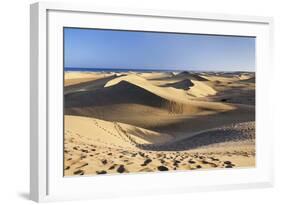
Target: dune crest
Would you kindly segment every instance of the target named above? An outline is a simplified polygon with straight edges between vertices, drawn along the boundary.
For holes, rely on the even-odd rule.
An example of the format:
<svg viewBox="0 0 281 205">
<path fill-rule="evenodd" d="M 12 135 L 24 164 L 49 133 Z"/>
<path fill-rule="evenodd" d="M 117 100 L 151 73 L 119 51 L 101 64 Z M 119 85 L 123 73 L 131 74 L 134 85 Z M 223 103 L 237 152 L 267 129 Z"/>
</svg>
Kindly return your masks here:
<svg viewBox="0 0 281 205">
<path fill-rule="evenodd" d="M 182 71 L 184 72 L 181 72 L 175 75 L 174 78 L 179 79 L 187 79 L 199 81 L 207 81 L 209 80 L 205 78 L 201 76 L 201 75 L 186 71 Z"/>
<path fill-rule="evenodd" d="M 215 89 L 205 83 L 201 81 L 199 81 L 191 80 L 191 81 L 194 85 L 186 92 L 189 94 L 196 97 L 204 97 L 212 95 L 214 95 L 218 92 Z"/>
<path fill-rule="evenodd" d="M 154 85 L 150 83 L 150 82 L 143 78 L 133 74 L 131 74 L 129 75 L 124 76 L 117 78 L 116 78 L 107 82 L 104 87 L 110 87 L 119 83 L 123 81 L 125 81 L 129 83 L 139 87 L 148 91 L 155 94 L 156 95 L 165 98 L 165 99 L 177 102 L 181 102 L 183 103 L 188 101 L 187 96 L 185 92 L 184 91 L 173 88 L 162 88 Z"/>
</svg>

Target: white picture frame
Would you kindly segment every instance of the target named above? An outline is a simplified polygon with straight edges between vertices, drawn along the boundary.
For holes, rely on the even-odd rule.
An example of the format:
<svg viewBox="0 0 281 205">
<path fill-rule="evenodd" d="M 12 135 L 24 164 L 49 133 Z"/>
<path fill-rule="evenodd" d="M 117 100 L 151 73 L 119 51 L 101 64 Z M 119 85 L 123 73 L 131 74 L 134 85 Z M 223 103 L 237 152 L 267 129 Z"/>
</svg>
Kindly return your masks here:
<svg viewBox="0 0 281 205">
<path fill-rule="evenodd" d="M 31 5 L 30 20 L 30 98 L 30 116 L 31 120 L 30 135 L 30 199 L 38 202 L 58 200 L 89 199 L 104 197 L 126 196 L 148 194 L 157 194 L 181 192 L 231 189 L 273 186 L 273 134 L 270 128 L 272 113 L 267 111 L 262 107 L 268 107 L 271 97 L 267 91 L 270 87 L 270 81 L 269 74 L 272 75 L 273 69 L 272 65 L 273 19 L 269 17 L 247 16 L 177 11 L 164 11 L 114 8 L 98 8 L 93 5 L 62 3 L 55 3 L 39 2 Z M 62 37 L 61 33 L 64 26 L 74 27 L 123 29 L 132 30 L 167 31 L 229 35 L 248 35 L 257 37 L 256 64 L 256 145 L 257 155 L 255 168 L 249 168 L 226 170 L 185 171 L 166 173 L 157 173 L 82 177 L 63 177 L 62 156 L 62 102 L 60 98 L 63 89 L 61 80 L 62 70 L 53 69 L 62 65 Z M 119 188 L 110 188 L 114 184 L 118 184 Z M 146 181 L 150 182 L 148 187 Z"/>
</svg>

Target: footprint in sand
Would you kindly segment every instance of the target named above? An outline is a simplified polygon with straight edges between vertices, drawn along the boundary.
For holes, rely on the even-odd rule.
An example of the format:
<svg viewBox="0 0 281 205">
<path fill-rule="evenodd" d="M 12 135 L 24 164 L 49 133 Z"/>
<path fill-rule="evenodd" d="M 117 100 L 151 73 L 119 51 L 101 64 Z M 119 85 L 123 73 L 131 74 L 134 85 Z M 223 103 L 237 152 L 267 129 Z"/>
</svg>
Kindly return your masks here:
<svg viewBox="0 0 281 205">
<path fill-rule="evenodd" d="M 88 163 L 86 163 L 82 165 L 78 167 L 76 168 L 79 169 L 88 165 Z"/>
<path fill-rule="evenodd" d="M 142 166 L 145 166 L 151 162 L 152 162 L 152 160 L 148 158 L 149 159 L 147 159 L 143 162 L 144 163 L 140 165 Z"/>
<path fill-rule="evenodd" d="M 174 160 L 173 163 L 174 161 L 173 165 L 177 167 L 178 167 L 178 163 L 179 164 L 182 162 L 178 160 Z"/>
<path fill-rule="evenodd" d="M 117 170 L 118 173 L 124 173 L 126 170 L 124 166 L 125 165 L 120 165 Z"/>
<path fill-rule="evenodd" d="M 234 163 L 233 165 L 231 161 L 224 161 L 225 168 L 233 168 L 234 165 L 235 167 Z"/>
<path fill-rule="evenodd" d="M 84 171 L 82 170 L 78 170 L 72 173 L 75 175 L 84 175 Z"/>
<path fill-rule="evenodd" d="M 101 160 L 101 161 L 103 165 L 107 164 L 107 160 L 105 159 Z"/>
<path fill-rule="evenodd" d="M 196 162 L 192 160 L 187 161 L 191 164 L 195 164 Z"/>
<path fill-rule="evenodd" d="M 163 166 L 159 166 L 156 168 L 160 171 L 168 171 L 169 169 L 167 167 Z"/>
<path fill-rule="evenodd" d="M 144 169 L 140 169 L 139 172 L 150 172 L 155 171 L 149 168 L 142 168 Z"/>
<path fill-rule="evenodd" d="M 96 171 L 97 174 L 107 174 L 107 172 L 103 170 L 101 171 Z"/>
<path fill-rule="evenodd" d="M 113 170 L 117 165 L 115 164 L 110 167 L 109 166 L 109 170 Z"/>
</svg>

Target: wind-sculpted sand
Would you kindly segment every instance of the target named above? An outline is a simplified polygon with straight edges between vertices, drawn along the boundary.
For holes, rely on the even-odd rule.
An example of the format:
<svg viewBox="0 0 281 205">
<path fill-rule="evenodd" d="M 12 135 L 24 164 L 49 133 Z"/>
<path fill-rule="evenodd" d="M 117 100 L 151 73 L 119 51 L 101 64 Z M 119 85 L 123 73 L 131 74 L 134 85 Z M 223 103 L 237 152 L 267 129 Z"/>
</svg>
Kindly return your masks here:
<svg viewBox="0 0 281 205">
<path fill-rule="evenodd" d="M 226 73 L 203 72 L 199 73 L 191 72 L 148 72 L 144 73 L 124 72 L 115 73 L 93 72 L 65 72 L 64 105 L 64 128 L 64 172 L 65 176 L 82 175 L 125 173 L 199 169 L 249 167 L 255 166 L 255 73 L 240 72 Z"/>
</svg>

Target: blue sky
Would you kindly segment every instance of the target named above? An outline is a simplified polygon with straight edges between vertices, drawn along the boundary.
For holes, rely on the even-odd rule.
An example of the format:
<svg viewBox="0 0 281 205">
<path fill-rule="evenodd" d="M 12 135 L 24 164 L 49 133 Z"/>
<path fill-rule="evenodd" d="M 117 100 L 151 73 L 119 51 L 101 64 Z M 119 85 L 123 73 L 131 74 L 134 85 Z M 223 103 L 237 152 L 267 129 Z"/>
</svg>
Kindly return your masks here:
<svg viewBox="0 0 281 205">
<path fill-rule="evenodd" d="M 82 68 L 104 68 L 133 69 L 174 70 L 194 70 L 217 71 L 255 71 L 255 38 L 251 37 L 222 36 L 210 35 L 184 34 L 149 32 L 140 32 L 109 30 L 87 29 L 71 28 L 64 28 L 64 63 L 65 67 Z"/>
</svg>

